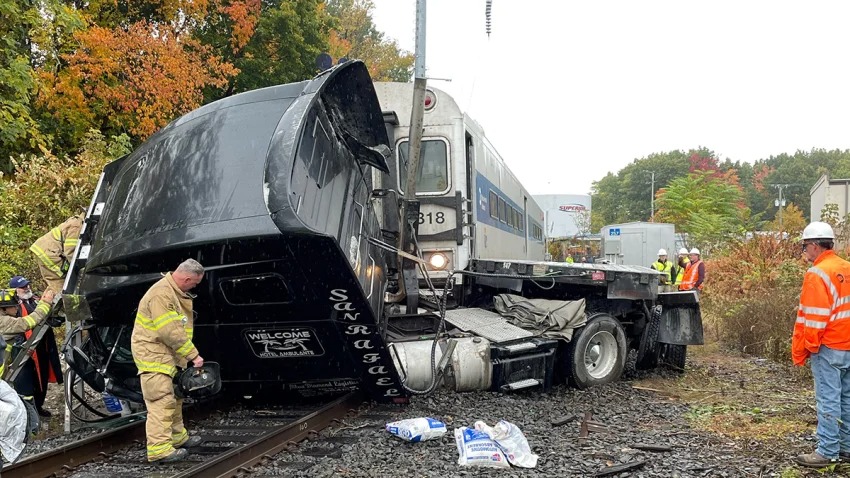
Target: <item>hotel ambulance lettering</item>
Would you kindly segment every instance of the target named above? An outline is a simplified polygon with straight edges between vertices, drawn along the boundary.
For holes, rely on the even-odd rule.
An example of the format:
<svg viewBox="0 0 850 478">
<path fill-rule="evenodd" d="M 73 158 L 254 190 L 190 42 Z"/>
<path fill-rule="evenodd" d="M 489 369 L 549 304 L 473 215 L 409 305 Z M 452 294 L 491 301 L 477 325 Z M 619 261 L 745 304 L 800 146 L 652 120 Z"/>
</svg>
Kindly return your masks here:
<svg viewBox="0 0 850 478">
<path fill-rule="evenodd" d="M 243 337 L 248 343 L 255 356 L 259 358 L 289 358 L 314 357 L 324 355 L 324 350 L 312 328 L 288 328 L 286 329 L 251 329 L 243 331 Z"/>
<path fill-rule="evenodd" d="M 333 310 L 343 314 L 335 316 L 340 331 L 344 333 L 352 354 L 359 358 L 362 364 L 375 364 L 365 370 L 372 378 L 374 387 L 398 387 L 398 381 L 395 375 L 391 373 L 390 367 L 381 364 L 389 361 L 383 346 L 383 340 L 374 324 L 354 324 L 348 323 L 343 327 L 343 322 L 359 322 L 362 314 L 369 319 L 370 314 L 364 313 L 362 307 L 351 300 L 347 289 L 331 289 L 329 297 Z M 386 397 L 400 397 L 399 388 L 387 388 L 382 395 Z"/>
</svg>

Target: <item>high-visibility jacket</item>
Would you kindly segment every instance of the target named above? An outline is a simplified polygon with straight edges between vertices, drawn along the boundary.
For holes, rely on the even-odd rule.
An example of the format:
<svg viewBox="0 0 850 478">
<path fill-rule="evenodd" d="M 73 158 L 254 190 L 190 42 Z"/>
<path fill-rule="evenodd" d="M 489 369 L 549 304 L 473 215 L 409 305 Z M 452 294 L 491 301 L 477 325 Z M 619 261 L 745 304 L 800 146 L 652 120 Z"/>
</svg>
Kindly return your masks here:
<svg viewBox="0 0 850 478">
<path fill-rule="evenodd" d="M 173 377 L 177 371 L 176 366 L 184 367 L 199 354 L 192 341 L 193 333 L 193 308 L 192 297 L 178 288 L 169 272 L 165 277 L 153 285 L 141 299 L 135 321 L 131 339 L 131 351 L 139 373 L 152 372 L 164 373 Z"/>
<path fill-rule="evenodd" d="M 671 284 L 671 272 L 673 267 L 673 263 L 669 260 L 662 263 L 657 259 L 650 267 L 655 270 L 661 272 L 665 277 L 662 283 L 667 284 Z"/>
<path fill-rule="evenodd" d="M 831 250 L 826 250 L 818 257 L 804 275 L 802 289 L 792 341 L 792 359 L 795 364 L 803 365 L 810 354 L 817 353 L 821 345 L 838 350 L 850 350 L 850 295 L 850 263 L 839 257 Z"/>
<path fill-rule="evenodd" d="M 23 317 L 13 317 L 0 314 L 0 333 L 6 343 L 4 349 L 0 353 L 0 377 L 2 377 L 6 366 L 11 360 L 11 353 L 14 340 L 17 336 L 37 326 L 45 321 L 50 310 L 50 305 L 42 300 L 33 312 L 33 313 Z"/>
<path fill-rule="evenodd" d="M 684 258 L 684 266 L 679 265 L 676 268 L 676 275 L 674 284 L 677 285 L 681 284 L 683 280 L 685 271 L 690 262 L 689 258 Z"/>
<path fill-rule="evenodd" d="M 42 263 L 59 277 L 63 277 L 78 244 L 82 225 L 85 219 L 85 214 L 81 213 L 68 219 L 42 236 L 29 248 Z"/>
<path fill-rule="evenodd" d="M 697 261 L 689 263 L 684 273 L 682 281 L 679 285 L 679 290 L 685 291 L 695 289 L 702 290 L 704 282 L 704 277 L 702 282 L 698 284 L 699 277 L 699 271 L 700 265 L 704 265 L 700 258 Z"/>
</svg>

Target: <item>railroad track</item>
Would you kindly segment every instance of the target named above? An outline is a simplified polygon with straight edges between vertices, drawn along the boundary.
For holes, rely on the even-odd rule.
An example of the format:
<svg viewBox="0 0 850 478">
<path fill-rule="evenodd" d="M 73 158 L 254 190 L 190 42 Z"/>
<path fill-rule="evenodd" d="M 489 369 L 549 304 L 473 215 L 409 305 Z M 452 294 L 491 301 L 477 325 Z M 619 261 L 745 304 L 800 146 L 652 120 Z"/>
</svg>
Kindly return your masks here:
<svg viewBox="0 0 850 478">
<path fill-rule="evenodd" d="M 212 426 L 201 434 L 205 439 L 204 445 L 190 449 L 189 459 L 171 464 L 149 464 L 141 458 L 134 461 L 125 459 L 133 453 L 119 454 L 131 447 L 138 448 L 138 443 L 144 443 L 144 421 L 133 423 L 33 456 L 2 469 L 2 478 L 42 478 L 52 476 L 83 478 L 93 476 L 150 476 L 179 478 L 198 477 L 234 477 L 250 473 L 250 468 L 265 461 L 338 421 L 353 414 L 364 401 L 360 392 L 352 392 L 309 413 L 298 416 L 267 414 L 255 418 L 286 422 L 272 426 L 238 425 Z M 97 461 L 105 462 L 99 469 L 88 471 L 88 464 Z M 144 456 L 144 451 L 135 454 Z"/>
</svg>

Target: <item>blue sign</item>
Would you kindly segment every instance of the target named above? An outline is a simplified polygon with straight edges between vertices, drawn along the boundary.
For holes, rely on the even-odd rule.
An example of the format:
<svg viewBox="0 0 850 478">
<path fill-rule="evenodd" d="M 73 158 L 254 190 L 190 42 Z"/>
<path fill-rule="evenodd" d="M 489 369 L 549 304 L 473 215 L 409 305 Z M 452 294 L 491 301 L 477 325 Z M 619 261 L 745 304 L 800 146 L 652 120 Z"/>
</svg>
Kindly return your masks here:
<svg viewBox="0 0 850 478">
<path fill-rule="evenodd" d="M 609 236 L 620 236 L 620 228 L 612 228 L 610 229 L 609 230 Z"/>
</svg>

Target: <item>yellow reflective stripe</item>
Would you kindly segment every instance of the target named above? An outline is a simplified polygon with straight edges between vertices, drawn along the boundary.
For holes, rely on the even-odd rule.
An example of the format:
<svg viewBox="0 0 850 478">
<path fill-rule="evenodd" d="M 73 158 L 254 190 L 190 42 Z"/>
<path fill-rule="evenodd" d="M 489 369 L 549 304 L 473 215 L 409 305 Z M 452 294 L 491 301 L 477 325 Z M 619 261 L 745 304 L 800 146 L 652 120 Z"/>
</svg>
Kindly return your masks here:
<svg viewBox="0 0 850 478">
<path fill-rule="evenodd" d="M 155 458 L 170 455 L 174 449 L 173 445 L 169 442 L 166 443 L 153 445 L 147 445 L 147 454 L 148 458 Z"/>
<path fill-rule="evenodd" d="M 133 359 L 136 365 L 138 370 L 142 372 L 150 372 L 163 373 L 169 375 L 173 377 L 176 373 L 176 366 L 157 362 L 150 362 Z"/>
<path fill-rule="evenodd" d="M 50 231 L 53 238 L 58 241 L 61 241 L 62 237 L 61 231 L 59 227 L 55 227 Z"/>
<path fill-rule="evenodd" d="M 47 256 L 46 252 L 37 245 L 33 244 L 30 249 L 36 256 L 47 268 L 61 277 L 63 275 L 61 270 L 57 264 L 51 259 Z"/>
<path fill-rule="evenodd" d="M 186 331 L 187 337 L 191 340 L 193 337 L 193 328 L 185 328 L 184 326 L 185 333 Z"/>
<path fill-rule="evenodd" d="M 28 323 L 29 328 L 33 328 L 36 324 L 37 323 L 33 316 L 29 315 L 22 318 Z"/>
<path fill-rule="evenodd" d="M 140 325 L 144 328 L 152 331 L 156 331 L 168 324 L 174 321 L 181 320 L 183 317 L 174 311 L 170 311 L 152 320 L 137 312 L 136 323 Z"/>
<path fill-rule="evenodd" d="M 185 443 L 188 439 L 188 432 L 184 427 L 181 432 L 177 433 L 172 433 L 171 441 L 174 446 L 179 446 Z"/>
<path fill-rule="evenodd" d="M 50 307 L 47 302 L 40 301 L 42 302 L 39 302 L 35 310 L 36 311 L 40 311 L 46 315 L 50 312 Z"/>
<path fill-rule="evenodd" d="M 176 352 L 181 356 L 184 356 L 188 354 L 194 347 L 193 343 L 192 343 L 191 339 L 188 339 L 183 345 L 178 348 Z"/>
</svg>

